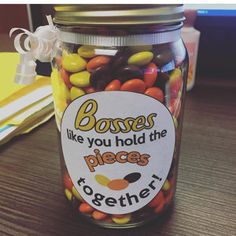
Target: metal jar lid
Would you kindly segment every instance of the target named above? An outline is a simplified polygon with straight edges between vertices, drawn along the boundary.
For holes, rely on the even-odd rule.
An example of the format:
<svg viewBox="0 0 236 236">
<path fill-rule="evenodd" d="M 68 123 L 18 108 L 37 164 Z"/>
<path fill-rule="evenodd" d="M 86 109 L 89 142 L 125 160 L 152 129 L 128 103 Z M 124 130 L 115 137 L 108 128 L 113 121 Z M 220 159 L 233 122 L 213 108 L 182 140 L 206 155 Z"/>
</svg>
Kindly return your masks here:
<svg viewBox="0 0 236 236">
<path fill-rule="evenodd" d="M 74 26 L 77 25 L 121 25 L 154 24 L 174 24 L 182 22 L 185 18 L 184 17 L 184 10 L 183 5 L 178 4 L 178 5 L 143 4 L 80 4 L 79 4 L 77 5 L 58 5 L 54 7 L 55 12 L 54 23 L 62 25 Z"/>
</svg>

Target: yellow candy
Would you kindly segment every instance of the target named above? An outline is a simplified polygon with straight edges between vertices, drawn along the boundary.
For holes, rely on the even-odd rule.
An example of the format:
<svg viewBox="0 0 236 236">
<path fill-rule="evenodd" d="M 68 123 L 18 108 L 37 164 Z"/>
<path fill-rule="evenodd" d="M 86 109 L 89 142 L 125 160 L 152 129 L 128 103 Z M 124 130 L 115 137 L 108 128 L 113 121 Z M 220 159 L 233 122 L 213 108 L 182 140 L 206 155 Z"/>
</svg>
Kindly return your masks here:
<svg viewBox="0 0 236 236">
<path fill-rule="evenodd" d="M 59 75 L 58 71 L 55 69 L 53 69 L 51 76 L 52 85 L 53 91 L 53 95 L 55 103 L 56 108 L 61 112 L 63 112 L 67 106 L 67 100 L 71 99 L 70 98 L 70 93 L 67 87 L 62 79 Z"/>
<path fill-rule="evenodd" d="M 107 186 L 110 181 L 110 179 L 102 175 L 95 175 L 95 178 L 98 183 L 104 186 Z"/>
<path fill-rule="evenodd" d="M 81 57 L 76 53 L 71 53 L 73 54 L 64 54 L 62 58 L 62 65 L 63 67 L 66 71 L 74 73 L 77 72 L 84 70 L 86 67 L 87 62 Z"/>
<path fill-rule="evenodd" d="M 81 72 L 75 73 L 70 76 L 70 82 L 74 85 L 80 87 L 86 87 L 90 86 L 90 73 L 87 71 L 83 71 Z"/>
<path fill-rule="evenodd" d="M 54 97 L 56 109 L 58 109 L 59 112 L 64 112 L 65 108 L 66 110 L 67 104 L 65 101 L 60 101 L 59 99 L 55 99 Z"/>
<path fill-rule="evenodd" d="M 59 113 L 62 113 L 58 111 L 56 107 L 55 108 L 55 118 L 57 127 L 60 132 L 61 118 L 62 120 L 62 114 Z"/>
<path fill-rule="evenodd" d="M 70 98 L 70 94 L 68 89 L 61 77 L 60 77 L 58 72 L 57 70 L 53 70 L 51 76 L 52 85 L 53 91 L 53 95 L 57 97 L 61 100 L 65 101 Z"/>
<path fill-rule="evenodd" d="M 136 65 L 138 66 L 142 66 L 148 64 L 153 58 L 153 53 L 148 51 L 142 51 L 144 52 L 139 52 L 135 54 L 132 55 L 128 60 L 128 64 Z"/>
<path fill-rule="evenodd" d="M 181 97 L 182 95 L 182 90 L 180 90 L 178 94 L 178 97 Z"/>
<path fill-rule="evenodd" d="M 131 214 L 128 214 L 124 215 L 124 217 L 112 217 L 112 221 L 117 224 L 124 224 L 128 223 L 131 219 Z"/>
<path fill-rule="evenodd" d="M 67 189 L 65 189 L 65 194 L 68 200 L 71 201 L 72 199 L 72 193 Z"/>
<path fill-rule="evenodd" d="M 61 81 L 59 83 L 59 87 L 57 93 L 58 91 L 58 98 L 64 101 L 68 100 L 70 97 L 70 93 L 67 87 L 64 83 L 65 82 Z"/>
<path fill-rule="evenodd" d="M 95 56 L 95 51 L 93 46 L 90 46 L 84 45 L 80 47 L 77 52 L 78 52 L 78 54 L 82 57 L 87 58 L 91 58 Z"/>
<path fill-rule="evenodd" d="M 176 117 L 173 116 L 173 119 L 176 130 L 178 126 L 178 122 L 176 118 Z"/>
<path fill-rule="evenodd" d="M 131 51 L 134 53 L 145 51 L 151 51 L 152 49 L 152 45 L 145 45 L 141 46 L 130 46 Z"/>
<path fill-rule="evenodd" d="M 170 79 L 169 82 L 171 86 L 174 82 L 175 84 L 175 81 L 182 78 L 182 74 L 180 69 L 179 68 L 175 68 L 177 69 L 174 69 L 172 73 L 170 75 Z M 181 97 L 181 94 L 180 95 Z"/>
<path fill-rule="evenodd" d="M 81 89 L 76 87 L 72 87 L 70 91 L 70 98 L 72 101 L 77 98 L 84 95 L 86 93 Z"/>
<path fill-rule="evenodd" d="M 72 192 L 75 197 L 80 201 L 83 201 L 83 199 L 80 194 L 75 188 L 73 185 L 72 190 Z"/>
<path fill-rule="evenodd" d="M 73 52 L 69 52 L 65 50 L 63 50 L 62 53 L 62 57 L 64 57 L 72 53 Z"/>
<path fill-rule="evenodd" d="M 169 190 L 171 186 L 169 181 L 167 180 L 166 180 L 162 188 L 165 192 L 166 191 Z"/>
<path fill-rule="evenodd" d="M 56 91 L 57 91 L 59 82 L 58 83 L 59 74 L 57 70 L 56 69 L 52 69 L 51 77 L 51 81 L 54 95 Z"/>
</svg>

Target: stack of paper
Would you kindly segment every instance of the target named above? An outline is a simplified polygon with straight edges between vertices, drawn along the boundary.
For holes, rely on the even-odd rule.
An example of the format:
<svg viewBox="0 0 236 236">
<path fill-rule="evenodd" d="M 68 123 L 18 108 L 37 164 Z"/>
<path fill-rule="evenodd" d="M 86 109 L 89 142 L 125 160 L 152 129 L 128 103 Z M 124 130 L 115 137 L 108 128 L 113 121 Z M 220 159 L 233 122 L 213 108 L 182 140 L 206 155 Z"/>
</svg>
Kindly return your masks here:
<svg viewBox="0 0 236 236">
<path fill-rule="evenodd" d="M 16 67 L 19 62 L 19 54 L 15 53 L 0 53 L 0 62 L 1 66 L 0 75 L 0 145 L 6 142 L 15 136 L 21 134 L 27 133 L 39 125 L 43 123 L 52 117 L 54 113 L 53 108 L 53 102 L 51 85 L 50 78 L 42 76 L 37 76 L 36 80 L 33 84 L 29 85 L 18 85 L 14 82 Z"/>
</svg>

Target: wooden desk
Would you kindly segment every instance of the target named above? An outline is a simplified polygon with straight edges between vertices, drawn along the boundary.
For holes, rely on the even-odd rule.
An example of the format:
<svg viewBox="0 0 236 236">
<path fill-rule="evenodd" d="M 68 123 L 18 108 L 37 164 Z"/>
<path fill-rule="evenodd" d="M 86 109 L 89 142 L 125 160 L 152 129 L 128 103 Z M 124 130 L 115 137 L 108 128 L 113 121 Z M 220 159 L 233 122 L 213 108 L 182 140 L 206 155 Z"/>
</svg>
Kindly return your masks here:
<svg viewBox="0 0 236 236">
<path fill-rule="evenodd" d="M 163 224 L 159 225 L 155 222 L 140 228 L 127 230 L 110 230 L 97 227 L 75 218 L 65 198 L 62 190 L 56 130 L 54 119 L 38 128 L 29 134 L 18 137 L 0 148 L 0 236 L 14 235 L 21 236 L 29 235 L 38 236 L 72 236 L 77 235 L 82 236 L 105 235 L 124 236 L 142 235 L 149 236 L 155 235 L 168 236 L 197 236 L 231 236 L 236 235 L 236 111 L 236 82 L 216 81 L 201 82 L 188 94 L 186 104 L 179 174 L 175 204 L 171 212 L 164 220 Z"/>
</svg>

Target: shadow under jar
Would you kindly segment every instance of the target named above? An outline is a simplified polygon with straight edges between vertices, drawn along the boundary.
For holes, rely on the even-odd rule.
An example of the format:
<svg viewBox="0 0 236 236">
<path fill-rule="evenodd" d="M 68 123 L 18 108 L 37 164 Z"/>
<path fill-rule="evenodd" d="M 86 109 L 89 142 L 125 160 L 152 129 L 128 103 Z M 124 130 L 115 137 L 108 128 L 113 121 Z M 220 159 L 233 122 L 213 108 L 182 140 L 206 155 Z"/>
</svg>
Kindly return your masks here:
<svg viewBox="0 0 236 236">
<path fill-rule="evenodd" d="M 62 174 L 65 194 L 76 214 L 85 218 L 91 222 L 109 228 L 125 228 L 136 227 L 156 218 L 160 219 L 172 201 L 175 193 L 179 153 L 188 62 L 186 50 L 180 37 L 180 31 L 183 19 L 183 5 L 85 5 L 67 6 L 55 6 L 55 15 L 54 22 L 59 30 L 60 45 L 52 64 L 53 69 L 52 80 L 56 120 L 60 142 Z"/>
</svg>

